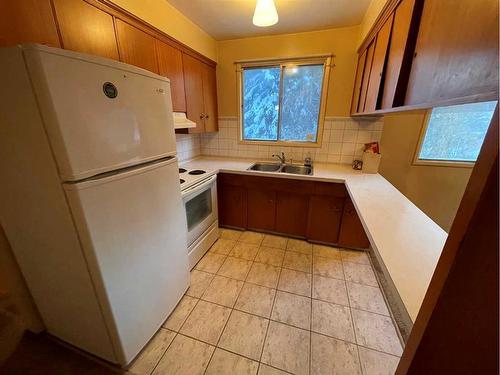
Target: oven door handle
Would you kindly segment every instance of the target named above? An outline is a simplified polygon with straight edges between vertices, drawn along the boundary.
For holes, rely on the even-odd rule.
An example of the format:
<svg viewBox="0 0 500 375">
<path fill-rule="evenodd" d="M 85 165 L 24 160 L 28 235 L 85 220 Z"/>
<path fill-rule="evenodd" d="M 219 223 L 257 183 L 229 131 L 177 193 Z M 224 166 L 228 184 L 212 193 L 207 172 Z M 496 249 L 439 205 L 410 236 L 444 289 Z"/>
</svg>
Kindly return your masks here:
<svg viewBox="0 0 500 375">
<path fill-rule="evenodd" d="M 182 197 L 183 199 L 204 189 L 215 181 L 217 177 L 218 176 L 214 175 L 209 178 L 191 187 L 186 190 L 181 192 Z"/>
</svg>

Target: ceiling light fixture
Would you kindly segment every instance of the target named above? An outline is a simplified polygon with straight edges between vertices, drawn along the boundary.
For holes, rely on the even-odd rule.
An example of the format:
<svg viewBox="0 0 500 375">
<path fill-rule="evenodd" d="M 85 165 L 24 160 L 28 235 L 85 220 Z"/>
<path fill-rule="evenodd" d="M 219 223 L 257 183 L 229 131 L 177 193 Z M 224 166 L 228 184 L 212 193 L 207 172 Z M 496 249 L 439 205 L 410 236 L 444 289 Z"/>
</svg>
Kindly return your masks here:
<svg viewBox="0 0 500 375">
<path fill-rule="evenodd" d="M 260 27 L 264 27 L 271 26 L 277 23 L 279 18 L 278 17 L 277 11 L 273 0 L 257 0 L 257 2 L 253 18 L 253 24 Z"/>
</svg>

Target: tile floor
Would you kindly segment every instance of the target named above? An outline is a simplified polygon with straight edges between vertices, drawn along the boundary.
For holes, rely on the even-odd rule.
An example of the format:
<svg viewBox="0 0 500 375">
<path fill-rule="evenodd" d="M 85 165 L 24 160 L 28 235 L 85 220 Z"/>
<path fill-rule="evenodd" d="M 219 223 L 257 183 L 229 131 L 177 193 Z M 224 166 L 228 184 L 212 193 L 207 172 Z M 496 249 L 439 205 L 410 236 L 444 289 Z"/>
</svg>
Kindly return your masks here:
<svg viewBox="0 0 500 375">
<path fill-rule="evenodd" d="M 243 232 L 222 229 L 220 238 L 199 262 L 191 273 L 191 286 L 168 320 L 128 370 L 134 374 L 257 374 L 261 375 L 282 374 L 393 374 L 402 352 L 402 347 L 370 262 L 366 253 L 310 244 L 305 241 L 247 231 Z"/>
</svg>

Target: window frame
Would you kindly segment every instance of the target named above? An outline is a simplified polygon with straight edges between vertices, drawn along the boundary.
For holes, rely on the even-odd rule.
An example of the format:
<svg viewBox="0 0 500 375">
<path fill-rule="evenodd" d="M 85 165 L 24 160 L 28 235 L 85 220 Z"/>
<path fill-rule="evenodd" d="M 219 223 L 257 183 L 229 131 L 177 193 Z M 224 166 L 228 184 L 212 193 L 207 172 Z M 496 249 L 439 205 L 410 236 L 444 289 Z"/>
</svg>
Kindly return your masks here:
<svg viewBox="0 0 500 375">
<path fill-rule="evenodd" d="M 280 58 L 239 61 L 235 62 L 237 79 L 238 121 L 238 143 L 248 145 L 261 145 L 274 146 L 297 147 L 308 147 L 317 148 L 321 147 L 324 128 L 327 94 L 329 82 L 329 78 L 333 55 L 320 55 L 314 56 L 288 58 Z M 303 65 L 317 65 L 323 63 L 323 76 L 320 101 L 320 106 L 318 116 L 318 123 L 316 141 L 312 142 L 300 141 L 285 141 L 279 139 L 280 131 L 280 124 L 282 108 L 281 103 L 283 88 L 283 77 L 284 67 L 288 65 L 300 66 Z M 277 140 L 247 140 L 243 138 L 243 70 L 251 68 L 279 67 L 280 67 L 280 77 L 279 92 L 280 106 L 278 116 L 278 133 Z"/>
<path fill-rule="evenodd" d="M 476 162 L 474 161 L 463 161 L 441 160 L 424 159 L 420 159 L 420 154 L 421 150 L 430 121 L 433 109 L 427 109 L 424 118 L 414 156 L 412 164 L 416 166 L 429 166 L 444 167 L 467 168 L 473 168 Z"/>
</svg>

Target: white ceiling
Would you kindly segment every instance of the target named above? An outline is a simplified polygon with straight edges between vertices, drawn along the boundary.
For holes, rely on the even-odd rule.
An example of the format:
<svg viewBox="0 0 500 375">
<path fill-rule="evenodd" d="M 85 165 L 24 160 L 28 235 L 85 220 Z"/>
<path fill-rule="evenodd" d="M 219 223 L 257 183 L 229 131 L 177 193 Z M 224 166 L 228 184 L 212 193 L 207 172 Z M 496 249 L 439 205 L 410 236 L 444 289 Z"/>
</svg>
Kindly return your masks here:
<svg viewBox="0 0 500 375">
<path fill-rule="evenodd" d="M 275 0 L 276 7 L 279 17 L 279 23 L 270 27 L 260 28 L 252 24 L 253 13 L 255 8 L 256 0 L 166 0 L 174 7 L 217 40 L 221 40 L 255 36 L 309 31 L 329 28 L 351 26 L 360 24 L 371 0 Z"/>
</svg>

